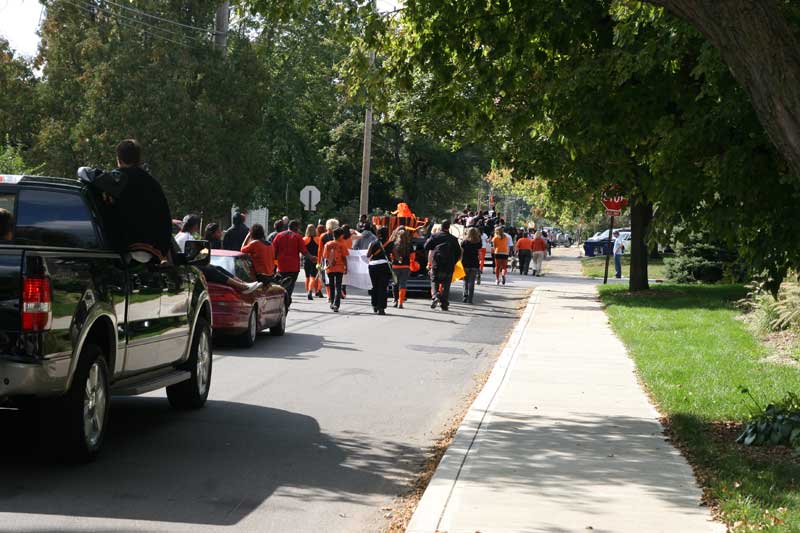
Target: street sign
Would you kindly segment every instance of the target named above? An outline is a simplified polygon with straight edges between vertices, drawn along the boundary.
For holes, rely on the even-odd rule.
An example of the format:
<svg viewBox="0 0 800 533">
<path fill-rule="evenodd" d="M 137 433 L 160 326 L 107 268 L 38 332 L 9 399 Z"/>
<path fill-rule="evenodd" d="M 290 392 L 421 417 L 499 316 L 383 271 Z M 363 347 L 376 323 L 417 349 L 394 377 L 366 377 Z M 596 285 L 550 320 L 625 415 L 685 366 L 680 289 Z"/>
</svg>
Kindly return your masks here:
<svg viewBox="0 0 800 533">
<path fill-rule="evenodd" d="M 310 211 L 315 211 L 316 207 L 319 202 L 321 197 L 319 189 L 312 185 L 308 185 L 301 190 L 300 195 L 300 200 L 303 204 L 305 210 Z"/>
<path fill-rule="evenodd" d="M 621 216 L 621 210 L 619 209 L 606 209 L 606 215 L 609 216 L 613 217 L 617 217 Z"/>
</svg>

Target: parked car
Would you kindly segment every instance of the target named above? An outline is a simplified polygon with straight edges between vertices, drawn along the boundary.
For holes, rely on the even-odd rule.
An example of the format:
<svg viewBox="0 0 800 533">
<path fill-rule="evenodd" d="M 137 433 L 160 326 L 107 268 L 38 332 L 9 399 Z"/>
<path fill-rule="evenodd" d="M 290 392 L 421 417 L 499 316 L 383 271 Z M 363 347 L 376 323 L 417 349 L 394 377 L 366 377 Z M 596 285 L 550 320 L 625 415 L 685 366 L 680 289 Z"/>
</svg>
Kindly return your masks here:
<svg viewBox="0 0 800 533">
<path fill-rule="evenodd" d="M 610 253 L 610 250 L 608 242 L 609 236 L 609 230 L 597 233 L 593 236 L 585 241 L 583 245 L 585 255 L 589 257 L 597 255 L 604 255 Z M 615 228 L 615 231 L 620 231 L 621 234 L 630 233 L 630 228 Z"/>
<path fill-rule="evenodd" d="M 99 454 L 108 428 L 111 395 L 136 395 L 166 387 L 168 400 L 176 408 L 202 408 L 210 390 L 212 363 L 211 332 L 212 311 L 204 278 L 197 269 L 208 264 L 207 242 L 189 241 L 183 254 L 175 244 L 171 264 L 141 263 L 113 251 L 96 195 L 78 180 L 0 175 L 0 205 L 14 216 L 13 240 L 0 242 L 0 404 L 19 408 L 29 415 L 42 418 L 39 425 L 47 434 L 43 441 L 66 460 L 89 461 Z"/>
<path fill-rule="evenodd" d="M 623 240 L 624 246 L 624 252 L 622 253 L 629 254 L 631 251 L 631 231 L 621 231 L 620 234 Z"/>
<path fill-rule="evenodd" d="M 251 293 L 244 294 L 228 286 L 209 282 L 209 288 L 214 326 L 214 335 L 234 337 L 241 346 L 248 347 L 252 346 L 260 332 L 269 328 L 272 335 L 280 336 L 284 334 L 289 306 L 288 292 L 278 283 L 269 283 Z M 250 256 L 239 252 L 224 250 L 211 250 L 211 264 L 222 269 L 246 282 L 256 281 L 256 275 Z"/>
</svg>

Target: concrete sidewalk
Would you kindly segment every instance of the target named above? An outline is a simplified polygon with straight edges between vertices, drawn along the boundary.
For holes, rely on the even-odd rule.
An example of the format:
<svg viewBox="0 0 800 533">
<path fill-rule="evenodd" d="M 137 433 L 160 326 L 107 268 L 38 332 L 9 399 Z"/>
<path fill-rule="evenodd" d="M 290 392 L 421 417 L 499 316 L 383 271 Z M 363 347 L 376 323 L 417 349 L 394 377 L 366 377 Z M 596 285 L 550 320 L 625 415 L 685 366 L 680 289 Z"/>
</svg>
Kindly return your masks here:
<svg viewBox="0 0 800 533">
<path fill-rule="evenodd" d="M 471 407 L 425 493 L 407 529 L 409 533 L 449 532 L 454 533 L 603 531 L 612 532 L 668 532 L 725 531 L 723 525 L 712 522 L 709 511 L 700 505 L 701 493 L 684 458 L 665 440 L 657 413 L 636 380 L 633 363 L 610 327 L 596 295 L 595 283 L 584 279 L 548 277 L 542 278 L 484 389 Z"/>
</svg>

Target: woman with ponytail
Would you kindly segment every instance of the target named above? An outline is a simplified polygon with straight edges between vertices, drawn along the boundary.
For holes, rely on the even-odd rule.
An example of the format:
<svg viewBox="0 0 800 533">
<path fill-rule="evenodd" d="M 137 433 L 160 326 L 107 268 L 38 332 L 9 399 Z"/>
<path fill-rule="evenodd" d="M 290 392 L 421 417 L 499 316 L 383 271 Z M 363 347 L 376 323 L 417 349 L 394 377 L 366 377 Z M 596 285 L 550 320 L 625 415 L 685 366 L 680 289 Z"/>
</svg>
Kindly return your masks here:
<svg viewBox="0 0 800 533">
<path fill-rule="evenodd" d="M 397 280 L 393 288 L 394 302 L 394 307 L 403 308 L 403 304 L 406 299 L 407 289 L 407 285 L 410 275 L 411 264 L 414 259 L 414 253 L 412 250 L 411 237 L 410 233 L 405 227 L 401 226 L 394 231 L 390 240 L 391 244 L 391 249 L 390 254 L 392 266 L 396 276 Z"/>
</svg>

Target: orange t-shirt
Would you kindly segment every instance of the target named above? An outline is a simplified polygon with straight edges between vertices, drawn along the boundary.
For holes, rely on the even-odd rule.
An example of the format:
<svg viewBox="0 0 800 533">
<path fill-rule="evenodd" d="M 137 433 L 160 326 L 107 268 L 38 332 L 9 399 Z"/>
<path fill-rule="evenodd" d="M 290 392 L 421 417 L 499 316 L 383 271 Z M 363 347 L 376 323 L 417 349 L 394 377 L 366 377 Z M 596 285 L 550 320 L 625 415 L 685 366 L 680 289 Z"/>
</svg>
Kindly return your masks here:
<svg viewBox="0 0 800 533">
<path fill-rule="evenodd" d="M 333 238 L 332 232 L 327 232 L 319 237 L 319 242 L 318 240 L 319 245 L 317 262 L 321 265 L 323 256 L 324 246 L 327 242 L 331 242 Z"/>
<path fill-rule="evenodd" d="M 532 250 L 536 252 L 543 252 L 547 250 L 547 244 L 546 242 L 543 238 L 539 237 L 541 238 L 537 238 L 532 241 Z"/>
<path fill-rule="evenodd" d="M 327 260 L 327 271 L 330 273 L 344 273 L 346 269 L 346 258 L 349 254 L 349 249 L 345 247 L 345 241 L 341 240 L 326 242 L 323 252 L 323 258 Z"/>
<path fill-rule="evenodd" d="M 249 254 L 252 259 L 254 267 L 257 273 L 270 276 L 274 274 L 275 261 L 274 250 L 270 244 L 257 240 L 255 240 L 241 247 L 241 252 Z"/>
<path fill-rule="evenodd" d="M 516 244 L 516 248 L 519 250 L 531 250 L 532 248 L 532 240 L 526 237 L 522 237 L 517 240 Z"/>
<path fill-rule="evenodd" d="M 498 237 L 496 236 L 492 238 L 492 242 L 495 255 L 508 255 L 509 251 L 508 240 L 506 236 Z"/>
</svg>

